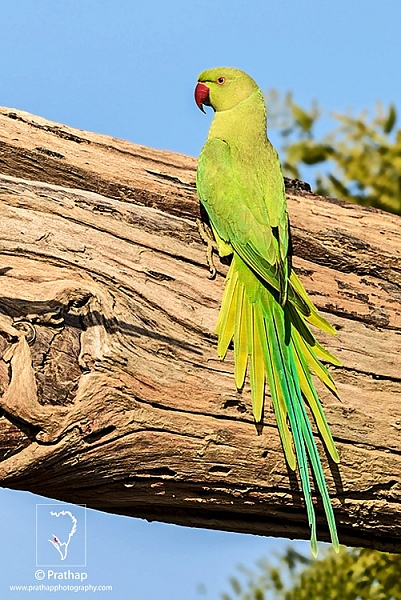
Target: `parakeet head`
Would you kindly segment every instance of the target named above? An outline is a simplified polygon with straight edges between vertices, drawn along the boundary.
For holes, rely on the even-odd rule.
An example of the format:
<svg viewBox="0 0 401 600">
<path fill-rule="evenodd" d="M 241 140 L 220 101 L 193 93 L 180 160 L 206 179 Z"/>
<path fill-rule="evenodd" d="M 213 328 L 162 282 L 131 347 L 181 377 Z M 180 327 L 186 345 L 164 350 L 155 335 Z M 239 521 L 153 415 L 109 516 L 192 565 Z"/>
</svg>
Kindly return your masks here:
<svg viewBox="0 0 401 600">
<path fill-rule="evenodd" d="M 198 79 L 198 83 L 195 89 L 195 101 L 199 108 L 204 112 L 203 105 L 211 106 L 216 112 L 221 111 L 229 110 L 250 96 L 258 87 L 254 80 L 244 72 L 237 69 L 224 67 L 207 70 L 201 73 Z"/>
</svg>

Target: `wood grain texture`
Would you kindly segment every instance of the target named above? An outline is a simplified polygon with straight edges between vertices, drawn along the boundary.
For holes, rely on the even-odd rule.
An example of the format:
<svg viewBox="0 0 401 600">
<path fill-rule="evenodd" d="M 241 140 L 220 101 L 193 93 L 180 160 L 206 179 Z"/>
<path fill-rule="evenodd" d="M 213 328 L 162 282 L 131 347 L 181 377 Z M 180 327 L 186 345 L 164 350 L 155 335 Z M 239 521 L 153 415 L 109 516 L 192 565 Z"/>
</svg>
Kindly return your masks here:
<svg viewBox="0 0 401 600">
<path fill-rule="evenodd" d="M 234 387 L 232 354 L 222 363 L 217 358 L 214 331 L 227 267 L 220 263 L 216 280 L 209 281 L 204 249 L 197 231 L 198 202 L 194 185 L 196 159 L 58 125 L 21 111 L 0 108 L 0 392 L 0 478 L 2 486 L 26 490 L 107 511 L 187 525 L 304 539 L 310 537 L 298 476 L 287 469 L 268 394 L 263 429 L 258 436 L 252 417 L 249 385 L 240 394 Z M 332 369 L 342 400 L 317 386 L 342 460 L 338 467 L 328 460 L 318 439 L 342 543 L 401 552 L 401 411 L 400 407 L 401 379 L 401 218 L 386 213 L 311 194 L 292 183 L 287 190 L 295 253 L 294 265 L 316 305 L 339 331 L 335 338 L 319 333 L 319 340 L 342 360 L 344 367 Z M 323 509 L 316 494 L 319 539 L 328 539 Z"/>
</svg>

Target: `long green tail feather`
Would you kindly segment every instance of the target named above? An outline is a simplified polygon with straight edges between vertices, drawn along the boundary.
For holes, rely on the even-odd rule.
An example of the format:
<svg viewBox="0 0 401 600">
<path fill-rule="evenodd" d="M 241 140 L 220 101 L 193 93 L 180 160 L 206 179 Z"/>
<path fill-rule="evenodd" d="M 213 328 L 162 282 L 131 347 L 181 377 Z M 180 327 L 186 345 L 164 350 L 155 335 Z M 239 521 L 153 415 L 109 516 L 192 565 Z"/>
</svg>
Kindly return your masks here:
<svg viewBox="0 0 401 600">
<path fill-rule="evenodd" d="M 336 331 L 332 325 L 325 319 L 320 315 L 308 296 L 301 282 L 298 277 L 294 271 L 292 271 L 290 277 L 290 286 L 294 291 L 297 297 L 299 297 L 306 305 L 309 309 L 311 314 L 304 317 L 309 323 L 330 334 L 335 335 Z"/>
<path fill-rule="evenodd" d="M 273 331 L 273 339 L 277 349 L 277 353 L 273 367 L 278 370 L 282 388 L 286 403 L 287 412 L 291 428 L 299 470 L 301 481 L 301 485 L 306 505 L 309 525 L 311 529 L 311 546 L 313 554 L 317 555 L 316 521 L 312 499 L 310 482 L 305 445 L 305 438 L 303 434 L 302 419 L 300 419 L 300 402 L 302 405 L 302 398 L 300 398 L 300 391 L 293 376 L 294 372 L 292 368 L 290 352 L 290 347 L 282 343 L 285 337 L 284 322 L 284 315 L 280 313 L 276 306 L 273 303 L 271 307 L 273 310 L 271 331 Z"/>
<path fill-rule="evenodd" d="M 292 273 L 290 279 L 290 284 L 295 293 L 309 309 L 309 315 L 299 314 L 290 297 L 283 309 L 275 296 L 246 265 L 238 255 L 234 254 L 227 281 L 216 331 L 219 337 L 218 352 L 220 359 L 224 358 L 230 343 L 234 338 L 235 379 L 238 389 L 243 386 L 249 357 L 249 365 L 253 412 L 256 421 L 261 421 L 263 408 L 265 381 L 268 381 L 280 436 L 287 461 L 292 470 L 298 465 L 311 533 L 311 546 L 313 554 L 317 554 L 316 519 L 312 496 L 308 461 L 315 478 L 322 498 L 333 546 L 338 551 L 338 541 L 334 516 L 318 452 L 305 406 L 306 401 L 312 412 L 319 431 L 330 454 L 336 463 L 340 460 L 310 373 L 314 372 L 333 393 L 338 394 L 328 369 L 320 362 L 320 358 L 336 364 L 341 364 L 316 341 L 305 322 L 318 323 L 322 330 L 332 333 L 336 331 L 318 312 L 309 299 L 299 279 Z"/>
<path fill-rule="evenodd" d="M 295 338 L 294 343 L 295 352 L 294 356 L 301 389 L 304 396 L 306 398 L 315 418 L 318 428 L 322 436 L 326 446 L 333 460 L 337 463 L 339 462 L 339 456 L 336 448 L 319 399 L 314 386 L 305 360 L 300 349 L 298 341 Z"/>
<path fill-rule="evenodd" d="M 264 343 L 264 351 L 265 365 L 272 397 L 272 401 L 279 431 L 288 464 L 292 470 L 296 470 L 296 459 L 292 445 L 292 435 L 288 427 L 287 416 L 287 410 L 285 400 L 281 388 L 278 375 L 277 370 L 272 367 L 274 363 L 274 352 L 268 331 L 266 329 L 266 321 L 263 317 L 261 309 L 257 313 L 257 322 L 259 334 Z"/>
<path fill-rule="evenodd" d="M 233 271 L 227 279 L 227 283 L 224 292 L 221 305 L 226 307 L 225 311 L 221 310 L 215 332 L 219 334 L 218 347 L 218 356 L 222 359 L 225 357 L 228 347 L 234 334 L 234 328 L 236 312 L 236 304 L 237 296 L 235 292 L 238 278 L 238 271 Z"/>
<path fill-rule="evenodd" d="M 329 352 L 329 351 L 322 347 L 318 341 L 315 341 L 314 350 L 314 352 L 318 358 L 326 362 L 328 362 L 336 366 L 342 367 L 342 362 Z"/>
<path fill-rule="evenodd" d="M 338 396 L 338 392 L 330 373 L 326 367 L 321 363 L 314 353 L 312 349 L 305 341 L 299 333 L 298 331 L 294 334 L 298 341 L 303 355 L 309 367 L 321 380 L 336 396 Z"/>
<path fill-rule="evenodd" d="M 248 344 L 246 332 L 246 320 L 245 315 L 247 311 L 249 312 L 248 302 L 247 297 L 244 292 L 244 288 L 242 285 L 238 292 L 239 296 L 237 299 L 237 310 L 234 335 L 234 346 L 236 350 L 235 357 L 235 380 L 237 388 L 241 389 L 244 383 L 248 359 Z"/>
</svg>

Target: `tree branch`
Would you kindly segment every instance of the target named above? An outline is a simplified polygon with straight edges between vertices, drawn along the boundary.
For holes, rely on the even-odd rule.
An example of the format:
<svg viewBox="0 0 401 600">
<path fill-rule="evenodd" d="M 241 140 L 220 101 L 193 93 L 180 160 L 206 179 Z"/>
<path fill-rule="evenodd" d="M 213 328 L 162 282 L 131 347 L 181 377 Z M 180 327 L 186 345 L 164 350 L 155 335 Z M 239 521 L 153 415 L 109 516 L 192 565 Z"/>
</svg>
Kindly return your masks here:
<svg viewBox="0 0 401 600">
<path fill-rule="evenodd" d="M 227 267 L 219 263 L 216 281 L 209 281 L 205 252 L 197 231 L 198 204 L 194 184 L 196 159 L 70 128 L 21 112 L 4 108 L 0 110 L 0 282 L 0 386 L 2 393 L 0 427 L 1 485 L 117 513 L 187 525 L 279 536 L 306 538 L 310 537 L 298 477 L 287 469 L 268 396 L 263 431 L 258 435 L 252 418 L 249 385 L 240 393 L 235 390 L 232 355 L 222 362 L 217 359 L 214 331 Z M 294 264 L 314 302 L 339 331 L 335 338 L 318 333 L 319 340 L 343 361 L 344 367 L 333 369 L 342 401 L 317 386 L 341 457 L 339 467 L 322 459 L 337 519 L 340 542 L 401 552 L 401 454 L 400 375 L 401 327 L 401 238 L 399 217 L 333 199 L 314 196 L 290 181 L 288 199 L 295 253 Z M 320 539 L 328 539 L 323 509 L 317 496 Z"/>
</svg>

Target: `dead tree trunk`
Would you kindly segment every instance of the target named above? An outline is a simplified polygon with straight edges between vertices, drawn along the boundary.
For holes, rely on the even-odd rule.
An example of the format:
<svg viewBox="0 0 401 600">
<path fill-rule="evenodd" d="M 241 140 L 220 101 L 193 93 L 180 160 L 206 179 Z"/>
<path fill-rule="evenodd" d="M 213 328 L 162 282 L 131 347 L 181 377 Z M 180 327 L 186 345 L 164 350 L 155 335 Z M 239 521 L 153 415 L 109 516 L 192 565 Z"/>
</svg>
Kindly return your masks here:
<svg viewBox="0 0 401 600">
<path fill-rule="evenodd" d="M 61 126 L 23 112 L 0 109 L 0 274 L 0 356 L 1 415 L 0 422 L 0 484 L 107 511 L 187 525 L 289 537 L 310 537 L 298 478 L 287 469 L 270 403 L 266 403 L 263 433 L 258 436 L 251 416 L 249 386 L 239 394 L 234 387 L 232 357 L 221 363 L 217 360 L 214 330 L 227 267 L 221 264 L 216 281 L 208 280 L 204 249 L 194 224 L 199 208 L 194 185 L 195 159 Z M 314 302 L 338 329 L 338 337 L 318 337 L 345 365 L 335 370 L 341 402 L 319 387 L 324 408 L 342 459 L 338 468 L 325 459 L 324 466 L 342 543 L 401 551 L 401 376 L 400 367 L 401 335 L 401 221 L 399 217 L 308 193 L 301 188 L 287 188 L 296 259 L 294 264 Z M 323 510 L 318 500 L 319 538 L 327 539 Z"/>
</svg>

